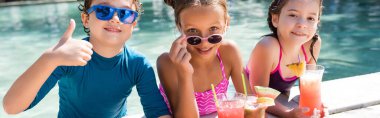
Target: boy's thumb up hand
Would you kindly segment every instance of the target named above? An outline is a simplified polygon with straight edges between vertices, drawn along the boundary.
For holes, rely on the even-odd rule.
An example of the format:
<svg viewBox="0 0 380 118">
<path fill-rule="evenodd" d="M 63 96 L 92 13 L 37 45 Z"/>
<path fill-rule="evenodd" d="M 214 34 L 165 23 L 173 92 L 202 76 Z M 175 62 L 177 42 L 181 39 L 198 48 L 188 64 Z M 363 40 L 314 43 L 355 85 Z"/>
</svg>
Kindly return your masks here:
<svg viewBox="0 0 380 118">
<path fill-rule="evenodd" d="M 60 42 L 66 42 L 66 41 L 71 39 L 76 26 L 75 21 L 72 19 L 70 19 L 70 22 L 68 27 L 67 28 L 67 29 L 61 38 Z"/>
<path fill-rule="evenodd" d="M 74 40 L 72 37 L 73 33 L 75 29 L 75 20 L 71 19 L 68 27 L 64 34 L 62 36 L 58 43 L 46 52 L 53 56 L 50 56 L 57 66 L 82 66 L 86 65 L 89 60 L 91 60 L 91 56 L 93 53 L 92 49 L 92 45 L 90 42 L 83 40 Z"/>
</svg>

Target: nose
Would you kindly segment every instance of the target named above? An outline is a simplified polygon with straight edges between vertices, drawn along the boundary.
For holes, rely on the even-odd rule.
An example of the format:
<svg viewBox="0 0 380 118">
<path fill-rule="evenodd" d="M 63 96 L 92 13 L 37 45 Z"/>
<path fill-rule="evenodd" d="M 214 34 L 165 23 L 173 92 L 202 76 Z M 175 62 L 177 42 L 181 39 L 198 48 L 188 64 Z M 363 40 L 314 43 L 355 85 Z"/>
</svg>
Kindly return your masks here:
<svg viewBox="0 0 380 118">
<path fill-rule="evenodd" d="M 307 26 L 307 20 L 303 18 L 299 18 L 297 22 L 297 28 L 306 28 Z"/>
<path fill-rule="evenodd" d="M 117 12 L 115 12 L 111 20 L 110 21 L 111 23 L 115 23 L 119 24 L 120 22 L 119 18 L 117 14 Z"/>
</svg>

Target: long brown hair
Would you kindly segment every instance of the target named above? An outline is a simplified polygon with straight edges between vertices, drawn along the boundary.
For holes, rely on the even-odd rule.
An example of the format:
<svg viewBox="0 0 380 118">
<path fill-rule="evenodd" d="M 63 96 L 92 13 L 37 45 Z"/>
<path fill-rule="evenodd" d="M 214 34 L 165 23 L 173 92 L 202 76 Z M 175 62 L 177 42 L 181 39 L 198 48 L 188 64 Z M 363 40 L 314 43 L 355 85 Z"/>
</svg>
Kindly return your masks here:
<svg viewBox="0 0 380 118">
<path fill-rule="evenodd" d="M 222 7 L 225 13 L 225 18 L 229 17 L 227 10 L 227 1 L 225 0 L 164 0 L 165 3 L 170 6 L 174 9 L 175 18 L 175 22 L 177 26 L 180 26 L 180 18 L 179 16 L 182 10 L 186 9 L 184 8 L 199 6 L 219 5 Z"/>
<path fill-rule="evenodd" d="M 84 0 L 84 4 L 79 4 L 78 8 L 79 10 L 80 11 L 86 14 L 86 15 L 90 15 L 87 12 L 87 11 L 91 6 L 93 0 Z M 140 1 L 141 0 L 135 0 L 131 1 L 135 4 L 132 5 L 135 5 L 136 10 L 139 14 L 138 20 L 140 17 L 140 16 L 143 12 L 142 5 Z M 85 33 L 86 31 L 87 35 L 89 35 L 90 31 L 89 28 L 87 28 L 83 26 L 84 30 Z"/>
<path fill-rule="evenodd" d="M 273 32 L 264 36 L 270 36 L 274 37 L 278 40 L 277 28 L 275 27 L 274 26 L 272 22 L 272 15 L 277 14 L 275 15 L 280 15 L 282 8 L 287 4 L 289 0 L 273 0 L 268 10 L 268 16 L 267 21 L 269 28 Z M 319 35 L 316 33 L 312 38 L 312 42 L 309 50 L 311 54 L 314 61 L 317 62 L 315 58 L 313 53 L 313 49 L 314 45 L 319 38 Z M 320 20 L 320 17 L 322 13 L 322 11 L 323 5 L 322 7 L 323 0 L 318 0 L 320 1 L 319 5 L 320 7 L 318 16 L 318 20 Z M 318 25 L 319 27 L 319 24 Z"/>
</svg>

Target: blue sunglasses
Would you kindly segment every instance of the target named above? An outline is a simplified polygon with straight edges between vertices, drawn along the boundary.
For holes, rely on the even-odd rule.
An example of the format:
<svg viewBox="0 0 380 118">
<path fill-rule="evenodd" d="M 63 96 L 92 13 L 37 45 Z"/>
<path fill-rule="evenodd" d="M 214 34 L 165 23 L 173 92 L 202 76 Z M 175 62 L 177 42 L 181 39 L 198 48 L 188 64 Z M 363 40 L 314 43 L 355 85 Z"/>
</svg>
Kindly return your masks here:
<svg viewBox="0 0 380 118">
<path fill-rule="evenodd" d="M 138 12 L 134 11 L 130 9 L 122 8 L 116 8 L 108 6 L 102 5 L 95 5 L 93 6 L 87 10 L 88 15 L 89 14 L 94 11 L 95 11 L 96 15 L 96 17 L 100 20 L 106 21 L 111 20 L 115 12 L 116 11 L 120 21 L 125 24 L 131 24 L 135 21 L 138 16 Z"/>
</svg>

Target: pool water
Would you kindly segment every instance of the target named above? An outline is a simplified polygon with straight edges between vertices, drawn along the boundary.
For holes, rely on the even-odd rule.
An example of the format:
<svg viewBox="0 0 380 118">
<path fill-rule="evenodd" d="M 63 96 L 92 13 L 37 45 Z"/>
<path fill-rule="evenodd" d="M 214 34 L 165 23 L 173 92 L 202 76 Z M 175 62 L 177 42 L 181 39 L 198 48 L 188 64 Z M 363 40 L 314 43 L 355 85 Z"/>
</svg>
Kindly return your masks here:
<svg viewBox="0 0 380 118">
<path fill-rule="evenodd" d="M 355 0 L 325 0 L 320 32 L 323 42 L 320 56 L 318 62 L 326 67 L 325 73 L 323 79 L 325 81 L 380 71 L 380 64 L 378 60 L 380 57 L 380 39 L 379 35 L 380 29 L 380 3 L 376 0 L 365 0 L 361 1 Z M 55 44 L 66 29 L 70 18 L 75 19 L 77 26 L 74 34 L 74 38 L 80 39 L 86 36 L 83 30 L 80 20 L 80 13 L 77 8 L 79 3 L 75 2 L 70 3 L 46 4 L 27 6 L 13 6 L 0 8 L 0 47 L 0 101 L 16 78 L 24 72 L 43 52 L 47 48 Z M 163 52 L 169 51 L 172 42 L 179 34 L 175 27 L 173 13 L 172 9 L 168 7 L 160 0 L 144 0 L 144 12 L 132 37 L 127 43 L 127 45 L 145 54 L 154 66 L 156 58 Z M 236 42 L 243 56 L 243 61 L 246 63 L 252 50 L 262 35 L 270 33 L 266 23 L 266 9 L 269 4 L 269 0 L 231 0 L 229 3 L 229 12 L 232 17 L 231 25 L 227 33 L 227 38 Z M 58 110 L 58 90 L 56 86 L 36 107 L 19 115 L 13 116 L 5 115 L 2 107 L 0 107 L 0 117 L 56 117 Z M 128 114 L 141 114 L 142 110 L 135 88 L 128 100 Z"/>
</svg>

